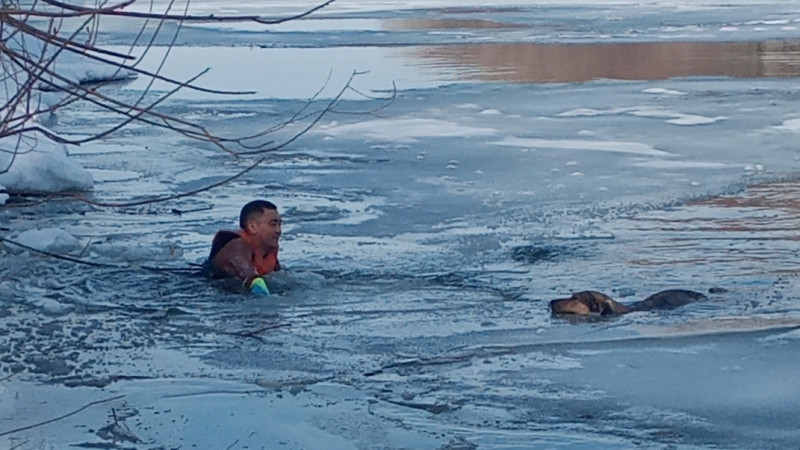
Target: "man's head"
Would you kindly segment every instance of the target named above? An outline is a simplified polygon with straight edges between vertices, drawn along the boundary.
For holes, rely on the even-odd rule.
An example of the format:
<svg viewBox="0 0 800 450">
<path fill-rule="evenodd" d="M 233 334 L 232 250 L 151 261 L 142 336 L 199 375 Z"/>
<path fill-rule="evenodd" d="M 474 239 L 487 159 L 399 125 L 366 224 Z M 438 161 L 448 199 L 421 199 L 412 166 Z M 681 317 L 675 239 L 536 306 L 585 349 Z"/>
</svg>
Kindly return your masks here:
<svg viewBox="0 0 800 450">
<path fill-rule="evenodd" d="M 241 229 L 256 240 L 261 247 L 266 250 L 278 248 L 278 240 L 281 234 L 282 221 L 277 209 L 276 205 L 268 201 L 262 200 L 256 200 L 248 203 L 242 208 L 239 221 Z"/>
</svg>

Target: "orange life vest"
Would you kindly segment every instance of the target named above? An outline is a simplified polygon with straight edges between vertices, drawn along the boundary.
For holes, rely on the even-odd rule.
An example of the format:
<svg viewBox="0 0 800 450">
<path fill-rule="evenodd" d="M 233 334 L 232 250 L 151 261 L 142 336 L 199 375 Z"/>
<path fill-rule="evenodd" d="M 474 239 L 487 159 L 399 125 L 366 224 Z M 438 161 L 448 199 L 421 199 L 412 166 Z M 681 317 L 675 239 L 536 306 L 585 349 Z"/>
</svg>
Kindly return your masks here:
<svg viewBox="0 0 800 450">
<path fill-rule="evenodd" d="M 239 237 L 249 244 L 253 250 L 253 263 L 259 275 L 266 275 L 280 269 L 277 257 L 278 257 L 278 248 L 264 256 L 261 250 L 255 243 L 250 235 L 244 230 L 239 230 L 237 233 Z"/>
</svg>

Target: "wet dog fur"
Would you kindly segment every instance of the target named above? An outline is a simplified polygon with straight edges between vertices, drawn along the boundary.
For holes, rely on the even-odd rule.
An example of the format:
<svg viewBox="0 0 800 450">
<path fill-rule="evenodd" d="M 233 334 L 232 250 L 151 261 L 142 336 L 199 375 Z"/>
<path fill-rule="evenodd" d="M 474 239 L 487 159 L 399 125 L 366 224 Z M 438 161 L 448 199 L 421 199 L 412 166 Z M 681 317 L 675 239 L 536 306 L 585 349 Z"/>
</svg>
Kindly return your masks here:
<svg viewBox="0 0 800 450">
<path fill-rule="evenodd" d="M 556 315 L 589 315 L 598 314 L 602 316 L 619 315 L 636 311 L 647 311 L 655 309 L 671 309 L 695 302 L 709 300 L 704 294 L 694 291 L 679 289 L 671 289 L 654 294 L 641 301 L 628 305 L 620 303 L 603 293 L 596 291 L 584 291 L 573 293 L 570 298 L 557 299 L 550 301 L 549 306 L 552 313 Z"/>
</svg>

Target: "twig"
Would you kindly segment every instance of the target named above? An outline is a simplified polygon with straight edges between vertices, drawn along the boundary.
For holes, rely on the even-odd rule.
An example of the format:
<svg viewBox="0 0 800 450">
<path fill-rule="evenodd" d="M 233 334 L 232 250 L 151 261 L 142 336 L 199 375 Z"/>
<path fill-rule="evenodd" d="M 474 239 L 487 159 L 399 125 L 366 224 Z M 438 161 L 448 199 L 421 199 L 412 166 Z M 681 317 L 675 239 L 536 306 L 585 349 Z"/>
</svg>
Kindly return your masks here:
<svg viewBox="0 0 800 450">
<path fill-rule="evenodd" d="M 312 129 L 316 125 L 327 115 L 327 113 L 332 111 L 336 104 L 340 101 L 342 97 L 348 90 L 348 88 L 356 77 L 363 74 L 363 72 L 353 71 L 345 85 L 328 103 L 316 116 L 312 121 L 296 134 L 282 143 L 269 148 L 237 153 L 240 155 L 252 155 L 275 151 L 283 148 L 289 145 Z"/>
<path fill-rule="evenodd" d="M 329 0 L 295 15 L 273 19 L 267 19 L 260 16 L 223 16 L 207 15 L 203 16 L 177 15 L 132 12 L 118 10 L 126 4 L 117 5 L 101 9 L 95 8 L 84 8 L 52 0 L 44 0 L 45 3 L 68 10 L 73 11 L 73 13 L 58 12 L 54 13 L 49 12 L 28 10 L 22 11 L 4 11 L 8 14 L 63 18 L 90 15 L 99 15 L 118 16 L 132 18 L 153 19 L 179 21 L 206 22 L 243 22 L 250 21 L 267 25 L 274 25 L 303 18 L 331 4 L 337 0 Z"/>
<path fill-rule="evenodd" d="M 94 401 L 87 404 L 78 409 L 58 417 L 34 424 L 2 432 L 0 432 L 0 437 L 28 430 L 56 422 L 77 414 L 91 407 L 96 405 L 113 401 L 123 398 L 124 394 L 107 399 Z"/>
<path fill-rule="evenodd" d="M 97 207 L 131 207 L 174 200 L 195 195 L 232 182 L 264 163 L 266 153 L 278 151 L 292 144 L 315 126 L 329 113 L 339 112 L 349 114 L 358 113 L 339 111 L 338 104 L 346 92 L 353 92 L 368 99 L 377 99 L 352 87 L 353 79 L 364 72 L 354 71 L 345 85 L 330 101 L 315 109 L 316 101 L 328 82 L 301 108 L 287 120 L 259 132 L 243 136 L 217 135 L 199 124 L 157 111 L 157 107 L 182 89 L 191 89 L 209 93 L 239 95 L 252 93 L 247 91 L 225 91 L 202 88 L 194 84 L 208 69 L 183 82 L 160 74 L 162 67 L 175 43 L 182 24 L 189 22 L 253 22 L 272 25 L 303 18 L 331 4 L 336 0 L 319 0 L 318 4 L 295 15 L 268 19 L 260 16 L 189 15 L 187 7 L 182 14 L 171 14 L 173 0 L 165 12 L 159 13 L 141 13 L 123 10 L 136 0 L 121 0 L 117 3 L 101 2 L 100 6 L 88 7 L 75 5 L 59 0 L 41 0 L 45 3 L 62 11 L 41 10 L 37 2 L 24 8 L 16 7 L 3 10 L 0 19 L 0 76 L 17 84 L 16 92 L 0 107 L 0 137 L 39 133 L 56 142 L 77 145 L 98 140 L 120 130 L 134 122 L 159 127 L 211 145 L 237 158 L 248 155 L 259 155 L 259 159 L 223 180 L 188 191 L 123 202 L 106 202 L 94 200 L 83 194 L 71 194 L 74 198 Z M 150 82 L 136 101 L 122 101 L 95 88 L 68 78 L 56 70 L 55 61 L 63 53 L 71 53 L 149 78 Z M 89 102 L 112 114 L 115 121 L 83 138 L 69 139 L 30 121 L 34 115 L 44 114 L 77 101 Z M 98 18 L 107 16 L 147 19 L 158 19 L 159 23 L 141 55 L 136 59 L 128 54 L 100 49 L 96 44 Z M 136 68 L 144 56 L 155 44 L 162 25 L 170 21 L 178 23 L 160 66 L 152 71 Z M 37 106 L 34 91 L 42 87 L 63 90 L 68 95 L 55 105 Z M 173 87 L 153 100 L 144 100 L 156 81 L 168 83 Z M 259 139 L 291 125 L 298 126 L 290 135 L 281 139 Z M 80 23 L 62 36 L 63 19 L 82 16 Z M 23 153 L 22 142 L 18 140 L 9 163 L 0 173 L 7 171 L 17 155 Z M 27 22 L 34 16 L 50 18 L 48 26 L 35 26 Z M 391 103 L 397 94 L 395 86 L 385 104 L 363 114 L 373 114 Z M 103 266 L 74 258 L 45 253 L 49 256 L 90 265 Z M 40 43 L 39 50 L 31 51 L 25 44 L 26 39 Z M 132 65 L 126 65 L 125 60 L 137 59 Z M 89 36 L 84 42 L 81 35 L 87 31 Z M 134 43 L 143 35 L 143 25 Z"/>
<path fill-rule="evenodd" d="M 24 445 L 31 441 L 27 440 L 26 440 L 10 448 L 9 450 L 15 450 L 20 448 Z"/>
<path fill-rule="evenodd" d="M 233 443 L 226 448 L 226 450 L 230 450 L 236 446 L 238 444 L 239 440 L 238 437 Z"/>
<path fill-rule="evenodd" d="M 182 214 L 186 214 L 190 213 L 197 212 L 212 210 L 214 206 L 208 205 L 210 206 L 206 206 L 192 209 L 183 210 L 176 208 L 172 208 L 170 212 L 176 215 L 181 216 Z"/>
<path fill-rule="evenodd" d="M 190 267 L 178 267 L 174 268 L 143 265 L 124 265 L 104 263 L 99 263 L 88 261 L 82 259 L 60 254 L 37 249 L 33 247 L 6 238 L 0 237 L 0 242 L 5 242 L 32 252 L 45 256 L 94 267 L 102 267 L 116 269 L 133 269 L 138 268 L 145 270 L 156 272 L 170 272 L 174 273 L 187 272 L 197 272 L 199 265 L 189 263 Z"/>
<path fill-rule="evenodd" d="M 109 264 L 97 263 L 83 260 L 64 255 L 49 252 L 37 249 L 29 246 L 6 238 L 0 237 L 0 242 L 5 242 L 24 249 L 46 256 L 54 258 L 95 267 L 102 267 L 123 268 L 119 266 Z"/>
<path fill-rule="evenodd" d="M 244 337 L 248 337 L 253 336 L 262 332 L 268 330 L 286 327 L 290 327 L 292 324 L 285 323 L 283 324 L 274 324 L 266 326 L 256 330 L 248 331 L 243 331 L 238 334 Z"/>
<path fill-rule="evenodd" d="M 93 242 L 90 238 L 84 247 L 79 254 L 78 257 L 80 257 L 84 256 L 85 253 Z"/>
<path fill-rule="evenodd" d="M 222 332 L 221 334 L 236 336 L 245 337 L 257 337 L 256 335 L 268 330 L 281 328 L 286 327 L 291 327 L 291 324 L 287 323 L 282 323 L 278 324 L 271 324 L 258 329 L 252 330 L 244 330 L 236 332 Z"/>
<path fill-rule="evenodd" d="M 218 182 L 214 183 L 192 190 L 177 194 L 169 195 L 158 197 L 152 197 L 141 200 L 128 202 L 102 202 L 92 200 L 81 194 L 72 194 L 75 198 L 88 204 L 100 207 L 124 207 L 139 206 L 149 204 L 164 202 L 198 194 L 226 184 L 239 178 L 254 169 L 266 160 L 266 155 L 257 160 L 249 166 L 235 174 Z"/>
</svg>

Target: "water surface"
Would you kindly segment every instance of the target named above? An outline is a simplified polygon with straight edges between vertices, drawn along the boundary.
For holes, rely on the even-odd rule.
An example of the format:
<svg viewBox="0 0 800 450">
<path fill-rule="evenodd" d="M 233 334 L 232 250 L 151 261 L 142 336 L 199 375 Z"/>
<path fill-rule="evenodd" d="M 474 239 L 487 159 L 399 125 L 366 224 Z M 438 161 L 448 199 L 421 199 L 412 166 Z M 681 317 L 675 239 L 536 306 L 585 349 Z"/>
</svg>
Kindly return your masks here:
<svg viewBox="0 0 800 450">
<path fill-rule="evenodd" d="M 265 164 L 227 185 L 177 202 L 122 208 L 99 208 L 67 200 L 11 205 L 0 213 L 10 236 L 30 228 L 56 226 L 72 233 L 79 245 L 59 250 L 106 266 L 78 265 L 4 247 L 0 267 L 1 372 L 0 431 L 40 421 L 100 399 L 124 394 L 124 399 L 95 405 L 65 421 L 12 436 L 8 446 L 112 446 L 121 441 L 98 431 L 120 421 L 147 446 L 160 447 L 414 448 L 647 447 L 702 448 L 791 448 L 797 441 L 798 389 L 793 381 L 800 315 L 797 292 L 798 165 L 797 44 L 789 35 L 798 12 L 785 2 L 768 7 L 622 8 L 601 5 L 355 12 L 267 32 L 208 26 L 187 28 L 165 71 L 180 80 L 212 67 L 201 83 L 213 88 L 257 91 L 245 97 L 185 93 L 162 104 L 162 110 L 232 136 L 280 124 L 329 80 L 323 99 L 333 95 L 353 70 L 368 70 L 353 86 L 365 93 L 383 95 L 397 85 L 394 101 L 368 115 L 348 113 L 383 103 L 352 94 L 306 135 L 270 156 Z M 71 149 L 71 155 L 97 174 L 94 196 L 105 201 L 180 192 L 222 180 L 251 162 L 149 126 L 134 126 L 104 141 Z M 256 196 L 277 202 L 285 219 L 281 256 L 290 273 L 269 280 L 278 294 L 265 301 L 249 298 L 188 275 L 140 267 L 184 268 L 203 259 L 215 230 L 234 227 L 240 206 Z M 547 300 L 592 288 L 629 303 L 665 288 L 714 289 L 709 301 L 674 310 L 637 313 L 610 320 L 567 320 L 549 316 Z M 84 135 L 115 122 L 89 105 L 71 105 L 52 126 L 69 135 Z M 138 98 L 142 79 L 111 91 L 126 98 Z M 103 42 L 118 44 L 128 31 L 120 28 Z"/>
</svg>

